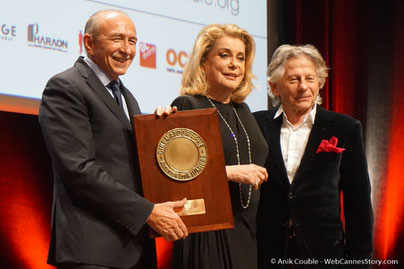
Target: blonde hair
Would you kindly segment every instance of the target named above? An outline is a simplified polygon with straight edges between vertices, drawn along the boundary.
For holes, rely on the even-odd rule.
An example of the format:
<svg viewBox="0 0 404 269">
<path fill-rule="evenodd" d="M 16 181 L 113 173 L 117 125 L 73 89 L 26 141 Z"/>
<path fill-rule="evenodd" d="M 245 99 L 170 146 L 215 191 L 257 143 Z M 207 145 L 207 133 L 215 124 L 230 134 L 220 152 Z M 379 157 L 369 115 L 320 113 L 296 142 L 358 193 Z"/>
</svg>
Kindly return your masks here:
<svg viewBox="0 0 404 269">
<path fill-rule="evenodd" d="M 240 39 L 245 45 L 245 52 L 246 56 L 245 65 L 245 72 L 244 77 L 240 85 L 232 94 L 231 101 L 238 103 L 242 103 L 251 91 L 254 86 L 251 80 L 255 77 L 252 73 L 252 64 L 255 54 L 255 42 L 252 36 L 245 30 L 233 24 L 214 24 L 203 27 L 198 35 L 192 51 L 183 72 L 180 90 L 181 95 L 189 94 L 190 95 L 198 95 L 196 94 L 206 95 L 208 87 L 205 75 L 202 68 L 203 63 L 206 61 L 208 55 L 215 45 L 216 40 L 224 36 L 227 36 Z"/>
<path fill-rule="evenodd" d="M 319 82 L 319 89 L 323 88 L 325 82 L 328 75 L 328 69 L 323 58 L 319 52 L 314 46 L 309 44 L 305 45 L 292 45 L 286 44 L 277 48 L 272 57 L 271 61 L 268 66 L 267 71 L 267 81 L 276 84 L 280 81 L 283 76 L 285 72 L 285 65 L 288 59 L 293 57 L 304 56 L 311 60 L 315 65 L 318 78 Z M 273 106 L 277 106 L 281 101 L 279 97 L 274 95 L 272 91 L 270 84 L 268 87 L 268 95 L 271 97 Z M 319 94 L 316 99 L 316 104 L 322 104 L 322 99 Z"/>
</svg>

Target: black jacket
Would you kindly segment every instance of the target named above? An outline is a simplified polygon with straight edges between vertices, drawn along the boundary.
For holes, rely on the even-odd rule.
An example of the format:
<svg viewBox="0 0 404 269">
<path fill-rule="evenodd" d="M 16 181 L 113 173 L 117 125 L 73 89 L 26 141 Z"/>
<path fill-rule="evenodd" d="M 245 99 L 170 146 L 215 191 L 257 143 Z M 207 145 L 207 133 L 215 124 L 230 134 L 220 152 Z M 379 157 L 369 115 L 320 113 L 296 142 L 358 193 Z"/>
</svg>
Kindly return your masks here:
<svg viewBox="0 0 404 269">
<path fill-rule="evenodd" d="M 372 254 L 372 238 L 373 216 L 370 195 L 370 184 L 362 136 L 362 128 L 360 122 L 346 115 L 328 111 L 317 105 L 316 118 L 303 156 L 292 184 L 288 180 L 280 146 L 280 133 L 282 122 L 282 115 L 274 120 L 275 109 L 253 113 L 269 146 L 269 154 L 265 165 L 269 174 L 268 182 L 261 185 L 261 198 L 257 217 L 258 225 L 258 251 L 260 268 L 283 268 L 280 264 L 271 264 L 271 258 L 284 259 L 286 255 L 287 243 L 287 228 L 290 217 L 295 226 L 298 249 L 303 259 L 314 258 L 318 260 L 320 269 L 324 266 L 324 258 L 338 258 L 361 259 L 370 258 Z M 316 152 L 322 140 L 329 140 L 334 135 L 338 140 L 337 147 L 347 149 L 341 153 L 329 152 Z M 343 200 L 343 207 L 345 218 L 345 228 L 341 219 L 341 200 Z"/>
<path fill-rule="evenodd" d="M 52 264 L 67 262 L 94 264 L 120 268 L 128 268 L 136 264 L 142 251 L 142 247 L 145 236 L 144 225 L 154 205 L 140 196 L 141 191 L 136 160 L 136 154 L 132 124 L 95 74 L 80 57 L 73 67 L 55 76 L 49 80 L 43 93 L 39 114 L 39 120 L 52 162 L 54 175 L 54 199 L 52 213 L 52 234 L 48 262 Z M 141 113 L 136 100 L 126 88 L 122 87 L 122 92 L 128 105 L 129 115 Z"/>
</svg>

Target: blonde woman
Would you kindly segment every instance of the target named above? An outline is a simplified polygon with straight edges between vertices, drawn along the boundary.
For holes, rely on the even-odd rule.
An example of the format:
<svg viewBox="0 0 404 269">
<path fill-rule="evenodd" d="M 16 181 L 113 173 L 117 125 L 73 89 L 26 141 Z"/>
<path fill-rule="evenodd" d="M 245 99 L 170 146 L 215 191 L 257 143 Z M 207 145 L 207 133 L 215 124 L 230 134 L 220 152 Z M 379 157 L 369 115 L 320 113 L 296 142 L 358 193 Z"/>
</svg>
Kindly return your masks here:
<svg viewBox="0 0 404 269">
<path fill-rule="evenodd" d="M 204 27 L 199 34 L 184 71 L 180 92 L 181 96 L 173 101 L 172 106 L 177 106 L 179 110 L 185 110 L 205 108 L 217 108 L 219 115 L 220 126 L 225 157 L 235 224 L 234 229 L 200 233 L 189 235 L 187 239 L 174 242 L 173 260 L 172 268 L 241 268 L 257 268 L 256 229 L 256 215 L 260 193 L 259 186 L 267 180 L 267 171 L 263 167 L 268 151 L 268 147 L 253 116 L 244 100 L 252 89 L 252 76 L 251 68 L 255 52 L 255 43 L 251 35 L 246 31 L 235 25 L 229 24 L 221 25 L 215 24 Z"/>
</svg>

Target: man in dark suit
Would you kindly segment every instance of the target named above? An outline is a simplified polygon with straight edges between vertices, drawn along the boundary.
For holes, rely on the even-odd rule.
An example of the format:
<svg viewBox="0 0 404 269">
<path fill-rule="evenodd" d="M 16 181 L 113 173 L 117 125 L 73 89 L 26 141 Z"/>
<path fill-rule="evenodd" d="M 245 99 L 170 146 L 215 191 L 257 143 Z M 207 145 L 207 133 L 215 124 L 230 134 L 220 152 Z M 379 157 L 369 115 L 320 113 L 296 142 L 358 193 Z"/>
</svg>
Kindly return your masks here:
<svg viewBox="0 0 404 269">
<path fill-rule="evenodd" d="M 142 198 L 138 171 L 136 164 L 136 156 L 131 114 L 141 114 L 136 100 L 120 80 L 118 76 L 125 74 L 135 56 L 137 39 L 135 26 L 126 14 L 115 10 L 104 10 L 94 14 L 87 22 L 83 39 L 88 57 L 80 57 L 73 67 L 51 78 L 44 89 L 39 115 L 39 120 L 52 162 L 54 174 L 54 200 L 52 212 L 52 232 L 48 262 L 61 268 L 89 269 L 94 268 L 155 268 L 155 253 L 145 251 L 147 245 L 153 247 L 145 229 L 147 224 L 167 240 L 175 240 L 187 237 L 187 229 L 173 209 L 184 205 L 186 200 L 154 204 Z M 171 113 L 171 107 L 167 107 L 164 111 L 160 107 L 156 110 L 158 115 Z"/>
<path fill-rule="evenodd" d="M 320 107 L 321 99 L 318 92 L 324 85 L 327 74 L 327 68 L 323 59 L 315 47 L 310 45 L 302 46 L 283 45 L 275 51 L 268 68 L 269 92 L 276 107 L 269 111 L 261 111 L 254 114 L 269 145 L 269 154 L 265 165 L 269 175 L 268 182 L 261 185 L 261 197 L 258 215 L 258 244 L 260 268 L 328 268 L 328 263 L 338 268 L 345 264 L 355 264 L 354 269 L 360 264 L 366 264 L 372 253 L 372 238 L 373 216 L 370 195 L 370 184 L 360 122 L 346 115 L 328 111 Z M 343 202 L 344 222 L 341 218 L 341 199 Z"/>
</svg>

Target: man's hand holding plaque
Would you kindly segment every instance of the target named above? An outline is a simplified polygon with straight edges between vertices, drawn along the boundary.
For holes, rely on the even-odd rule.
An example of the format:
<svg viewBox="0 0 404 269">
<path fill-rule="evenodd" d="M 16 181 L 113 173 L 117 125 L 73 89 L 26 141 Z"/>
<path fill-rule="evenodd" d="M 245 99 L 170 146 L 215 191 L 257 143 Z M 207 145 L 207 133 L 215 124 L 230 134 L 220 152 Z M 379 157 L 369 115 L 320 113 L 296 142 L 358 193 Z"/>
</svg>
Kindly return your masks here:
<svg viewBox="0 0 404 269">
<path fill-rule="evenodd" d="M 152 212 L 147 221 L 147 224 L 156 232 L 160 235 L 167 241 L 173 241 L 186 238 L 188 235 L 188 231 L 185 225 L 175 211 L 177 209 L 182 209 L 187 201 L 185 197 L 184 199 L 180 201 L 159 203 L 155 205 Z"/>
</svg>

